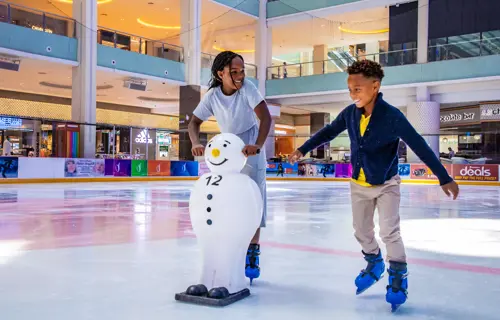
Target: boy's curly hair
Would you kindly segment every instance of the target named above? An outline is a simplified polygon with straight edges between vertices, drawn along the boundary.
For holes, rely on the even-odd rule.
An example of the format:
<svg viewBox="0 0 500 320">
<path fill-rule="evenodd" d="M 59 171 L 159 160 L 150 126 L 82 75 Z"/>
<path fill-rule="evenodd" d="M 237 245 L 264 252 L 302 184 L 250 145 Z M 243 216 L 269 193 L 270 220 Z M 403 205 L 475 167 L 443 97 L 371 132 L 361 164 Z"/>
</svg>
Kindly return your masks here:
<svg viewBox="0 0 500 320">
<path fill-rule="evenodd" d="M 350 75 L 357 74 L 361 74 L 366 77 L 371 78 L 375 78 L 381 82 L 384 76 L 384 72 L 380 64 L 374 61 L 368 60 L 360 60 L 362 61 L 357 61 L 347 68 L 347 73 Z"/>
</svg>

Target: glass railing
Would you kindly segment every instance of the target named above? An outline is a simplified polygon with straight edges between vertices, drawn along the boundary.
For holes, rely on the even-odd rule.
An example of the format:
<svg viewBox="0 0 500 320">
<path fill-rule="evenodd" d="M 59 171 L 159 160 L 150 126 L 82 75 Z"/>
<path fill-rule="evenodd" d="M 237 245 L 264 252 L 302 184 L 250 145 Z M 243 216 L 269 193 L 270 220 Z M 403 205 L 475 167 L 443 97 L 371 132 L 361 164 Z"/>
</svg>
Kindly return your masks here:
<svg viewBox="0 0 500 320">
<path fill-rule="evenodd" d="M 468 58 L 481 56 L 496 55 L 500 54 L 500 37 L 490 37 L 469 41 L 461 41 L 445 44 L 437 44 L 429 47 L 428 58 L 428 62 Z"/>
<path fill-rule="evenodd" d="M 322 61 L 316 61 L 268 67 L 267 74 L 267 79 L 277 79 L 297 77 L 332 73 L 345 72 L 347 67 L 352 64 L 353 60 L 349 60 L 336 58 L 332 58 Z M 409 49 L 407 50 L 402 50 L 363 55 L 364 56 L 354 56 L 354 59 L 358 61 L 363 60 L 371 60 L 379 62 L 383 66 L 392 66 L 410 64 L 416 63 L 417 49 Z"/>
<path fill-rule="evenodd" d="M 65 17 L 49 13 L 19 5 L 3 1 L 0 0 L 0 22 L 12 24 L 23 27 L 42 32 L 64 36 L 72 38 L 76 37 L 75 20 Z"/>
<path fill-rule="evenodd" d="M 214 60 L 216 56 L 208 53 L 201 53 L 201 68 L 211 68 Z M 253 64 L 247 63 L 245 63 L 245 68 L 246 76 L 254 78 L 257 78 L 257 66 Z"/>
<path fill-rule="evenodd" d="M 72 38 L 76 38 L 76 23 L 74 19 L 69 18 L 14 4 L 0 0 L 0 22 L 12 24 L 38 31 L 43 32 L 60 35 Z M 102 27 L 98 27 L 97 36 L 97 41 L 99 44 L 143 54 L 180 62 L 184 62 L 183 51 L 182 47 L 166 43 L 161 41 L 153 40 L 119 31 Z"/>
<path fill-rule="evenodd" d="M 99 26 L 97 36 L 97 43 L 107 46 L 138 53 L 179 62 L 184 62 L 184 52 L 182 47 L 156 40 L 152 40 L 147 38 Z"/>
<path fill-rule="evenodd" d="M 431 62 L 455 59 L 459 59 L 500 54 L 500 31 L 493 31 L 489 32 L 483 32 L 477 40 L 455 41 L 451 43 L 430 45 L 428 49 L 428 61 Z M 333 73 L 345 72 L 347 67 L 346 62 L 352 65 L 352 60 L 337 58 L 339 57 L 329 53 L 329 59 L 322 61 L 303 62 L 303 63 L 273 66 L 267 68 L 267 79 L 279 79 Z M 376 61 L 384 67 L 396 66 L 413 64 L 417 64 L 417 48 L 353 56 L 355 61 L 366 60 Z M 455 37 L 457 40 L 461 37 Z"/>
</svg>

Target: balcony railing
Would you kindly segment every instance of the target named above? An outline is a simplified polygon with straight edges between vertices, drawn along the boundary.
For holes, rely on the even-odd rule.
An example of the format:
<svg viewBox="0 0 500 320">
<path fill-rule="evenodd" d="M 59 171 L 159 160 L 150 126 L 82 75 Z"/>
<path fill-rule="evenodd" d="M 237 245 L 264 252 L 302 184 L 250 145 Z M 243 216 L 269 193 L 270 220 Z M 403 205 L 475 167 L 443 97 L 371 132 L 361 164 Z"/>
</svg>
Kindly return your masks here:
<svg viewBox="0 0 500 320">
<path fill-rule="evenodd" d="M 124 32 L 102 27 L 98 27 L 97 42 L 103 45 L 152 56 L 180 62 L 184 62 L 184 51 L 182 47 L 170 44 L 160 41 L 150 39 L 136 35 L 129 34 Z"/>
<path fill-rule="evenodd" d="M 211 54 L 205 53 L 201 53 L 201 68 L 211 68 L 214 60 L 216 56 Z M 253 64 L 245 63 L 245 70 L 246 76 L 254 78 L 257 78 L 257 66 Z"/>
<path fill-rule="evenodd" d="M 0 22 L 12 24 L 38 31 L 74 38 L 76 37 L 76 21 L 73 19 L 53 14 L 0 0 Z M 180 62 L 184 61 L 183 51 L 182 47 L 151 39 L 106 28 L 99 27 L 97 33 L 97 42 L 100 44 L 131 51 L 138 53 Z"/>
<path fill-rule="evenodd" d="M 58 15 L 49 13 L 19 5 L 3 1 L 0 1 L 0 22 L 12 24 L 38 31 L 64 36 L 72 38 L 76 37 L 76 24 L 74 19 L 73 19 Z"/>
<path fill-rule="evenodd" d="M 273 66 L 267 68 L 267 79 L 279 79 L 323 74 L 343 72 L 355 61 L 366 60 L 370 60 L 377 61 L 384 67 L 413 64 L 417 64 L 417 48 L 411 49 L 352 56 L 343 59 L 336 57 L 321 61 L 303 62 L 303 63 Z M 500 54 L 500 35 L 500 31 L 492 31 L 478 34 L 478 39 L 463 41 L 454 41 L 451 43 L 435 44 L 428 47 L 428 61 L 431 62 L 467 58 Z M 453 38 L 462 38 L 460 36 Z"/>
</svg>

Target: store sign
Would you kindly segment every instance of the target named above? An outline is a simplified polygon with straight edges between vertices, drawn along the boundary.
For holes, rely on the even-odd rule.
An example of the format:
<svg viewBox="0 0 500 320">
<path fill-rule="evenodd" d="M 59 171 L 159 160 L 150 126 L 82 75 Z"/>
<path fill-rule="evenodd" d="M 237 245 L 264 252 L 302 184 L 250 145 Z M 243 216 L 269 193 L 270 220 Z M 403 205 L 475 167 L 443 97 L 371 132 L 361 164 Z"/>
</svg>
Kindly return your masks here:
<svg viewBox="0 0 500 320">
<path fill-rule="evenodd" d="M 22 125 L 22 119 L 18 118 L 4 117 L 0 117 L 0 128 L 10 128 L 21 127 Z"/>
<path fill-rule="evenodd" d="M 436 180 L 438 179 L 428 167 L 424 164 L 411 164 L 410 167 L 410 175 L 411 179 L 422 180 Z M 447 171 L 451 176 L 452 172 L 452 166 L 449 164 L 445 164 L 443 165 Z"/>
<path fill-rule="evenodd" d="M 440 114 L 440 123 L 445 126 L 450 125 L 460 125 L 473 123 L 480 122 L 481 118 L 480 115 L 480 111 L 479 107 L 473 107 L 475 108 L 470 108 L 458 110 L 454 110 L 448 111 L 443 109 Z"/>
<path fill-rule="evenodd" d="M 33 29 L 31 30 L 41 31 L 43 32 L 44 30 L 47 34 L 48 33 L 52 34 L 54 32 L 51 29 L 47 28 L 45 28 L 45 31 L 42 27 L 33 25 L 31 28 Z"/>
<path fill-rule="evenodd" d="M 152 144 L 153 142 L 149 134 L 150 133 L 145 130 L 143 130 L 136 136 L 135 141 L 137 143 L 142 144 L 146 144 L 146 140 L 148 144 Z"/>
<path fill-rule="evenodd" d="M 499 120 L 500 122 L 500 104 L 487 104 L 485 105 L 481 105 L 481 120 L 487 120 L 485 121 L 492 120 Z"/>
<path fill-rule="evenodd" d="M 476 181 L 492 181 L 494 182 L 499 181 L 499 165 L 461 165 L 455 164 L 453 166 L 453 170 L 452 174 L 455 180 Z"/>
</svg>

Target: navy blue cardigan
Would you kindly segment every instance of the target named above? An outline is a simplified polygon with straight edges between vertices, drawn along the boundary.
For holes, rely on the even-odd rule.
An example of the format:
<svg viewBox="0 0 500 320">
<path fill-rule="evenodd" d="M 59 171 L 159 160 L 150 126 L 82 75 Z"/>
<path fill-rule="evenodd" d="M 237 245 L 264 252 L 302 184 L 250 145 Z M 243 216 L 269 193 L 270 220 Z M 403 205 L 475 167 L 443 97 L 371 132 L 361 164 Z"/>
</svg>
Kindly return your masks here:
<svg viewBox="0 0 500 320">
<path fill-rule="evenodd" d="M 384 101 L 382 93 L 379 93 L 367 128 L 363 137 L 360 133 L 360 120 L 364 110 L 357 107 L 353 104 L 344 109 L 335 120 L 316 133 L 298 149 L 304 155 L 321 145 L 332 140 L 347 128 L 351 143 L 351 162 L 353 166 L 353 178 L 358 180 L 360 168 L 363 168 L 368 183 L 372 185 L 381 185 L 398 173 L 398 159 L 397 155 L 400 137 L 432 171 L 438 178 L 441 185 L 449 183 L 452 179 L 422 136 L 418 134 L 401 111 Z"/>
</svg>

